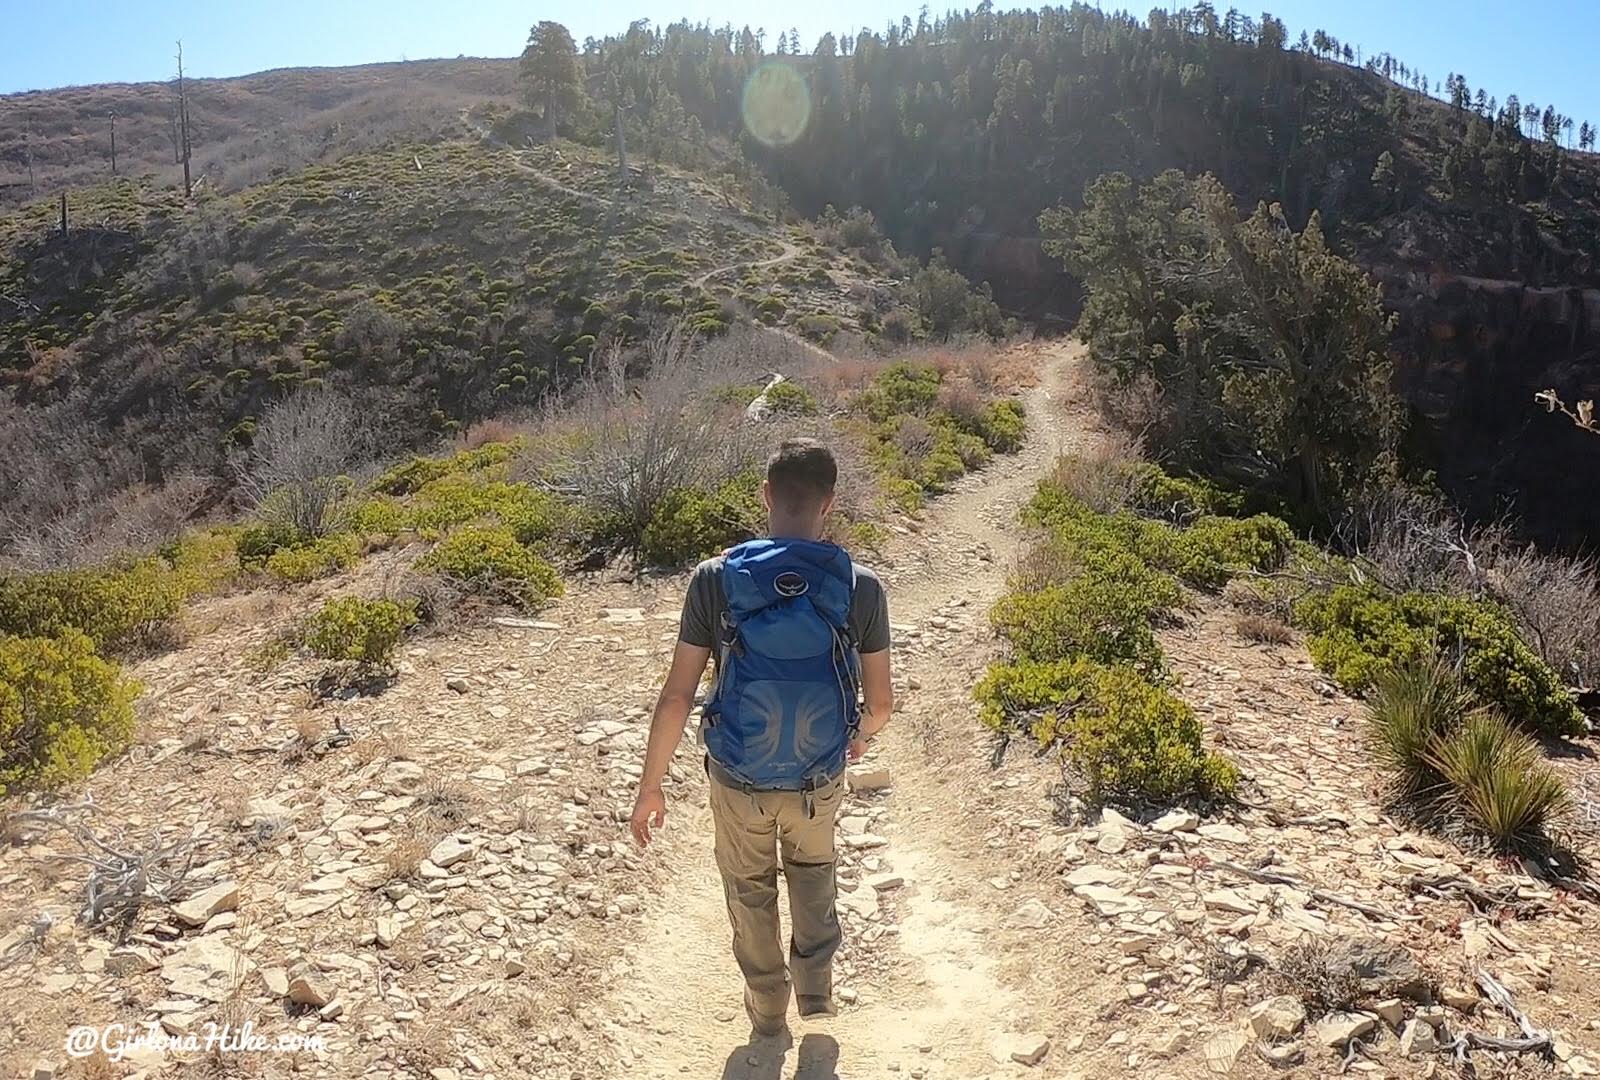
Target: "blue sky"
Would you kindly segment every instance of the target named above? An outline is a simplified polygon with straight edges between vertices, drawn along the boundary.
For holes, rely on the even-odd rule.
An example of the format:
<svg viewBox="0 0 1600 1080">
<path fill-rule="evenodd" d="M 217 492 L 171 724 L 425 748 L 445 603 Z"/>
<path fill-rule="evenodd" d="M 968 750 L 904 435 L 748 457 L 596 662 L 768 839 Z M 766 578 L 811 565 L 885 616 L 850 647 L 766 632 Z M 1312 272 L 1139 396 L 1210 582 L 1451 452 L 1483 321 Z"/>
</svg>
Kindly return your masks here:
<svg viewBox="0 0 1600 1080">
<path fill-rule="evenodd" d="M 171 74 L 175 39 L 184 39 L 188 71 L 201 76 L 237 75 L 274 67 L 343 64 L 457 55 L 506 56 L 517 52 L 536 18 L 564 21 L 578 39 L 618 30 L 637 17 L 765 25 L 772 43 L 780 30 L 797 27 L 808 46 L 824 31 L 883 25 L 915 10 L 916 0 L 815 0 L 785 5 L 719 0 L 539 0 L 535 4 L 483 0 L 0 0 L 0 93 L 95 82 L 157 80 Z M 1529 0 L 1521 5 L 1487 0 L 1253 0 L 1241 10 L 1268 9 L 1288 22 L 1292 34 L 1320 27 L 1367 52 L 1388 50 L 1436 81 L 1457 70 L 1501 100 L 1509 92 L 1584 120 L 1600 121 L 1600 85 L 1593 56 L 1600 45 L 1600 3 L 1595 0 Z M 1143 14 L 1148 2 L 1127 5 Z"/>
</svg>

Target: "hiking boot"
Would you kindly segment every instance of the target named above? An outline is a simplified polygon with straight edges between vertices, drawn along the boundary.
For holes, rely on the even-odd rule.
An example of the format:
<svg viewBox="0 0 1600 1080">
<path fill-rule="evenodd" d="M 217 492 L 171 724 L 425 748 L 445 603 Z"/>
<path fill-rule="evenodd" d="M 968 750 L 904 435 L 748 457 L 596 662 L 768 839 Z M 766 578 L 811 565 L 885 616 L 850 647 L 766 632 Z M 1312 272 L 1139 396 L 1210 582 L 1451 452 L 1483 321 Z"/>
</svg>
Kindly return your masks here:
<svg viewBox="0 0 1600 1080">
<path fill-rule="evenodd" d="M 783 1034 L 787 1031 L 787 1019 L 784 1013 L 773 1015 L 761 1013 L 756 1008 L 747 988 L 744 998 L 745 1008 L 755 1033 L 764 1036 L 775 1036 Z"/>
<path fill-rule="evenodd" d="M 835 1016 L 838 1011 L 831 995 L 813 995 L 801 994 L 796 997 L 798 1014 L 803 1018 L 809 1018 Z"/>
</svg>

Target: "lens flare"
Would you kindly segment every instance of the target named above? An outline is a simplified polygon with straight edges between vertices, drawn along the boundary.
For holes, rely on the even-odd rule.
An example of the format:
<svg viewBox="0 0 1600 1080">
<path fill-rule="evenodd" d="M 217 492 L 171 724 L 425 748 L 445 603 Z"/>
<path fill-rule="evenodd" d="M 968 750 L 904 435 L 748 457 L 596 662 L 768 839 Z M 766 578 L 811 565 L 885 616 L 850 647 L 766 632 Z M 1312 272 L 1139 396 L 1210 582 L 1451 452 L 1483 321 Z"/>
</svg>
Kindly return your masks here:
<svg viewBox="0 0 1600 1080">
<path fill-rule="evenodd" d="M 809 121 L 812 106 L 809 91 L 803 76 L 786 62 L 769 61 L 756 68 L 747 79 L 742 94 L 741 109 L 744 125 L 751 135 L 768 146 L 778 147 L 790 145 L 801 137 Z"/>
</svg>

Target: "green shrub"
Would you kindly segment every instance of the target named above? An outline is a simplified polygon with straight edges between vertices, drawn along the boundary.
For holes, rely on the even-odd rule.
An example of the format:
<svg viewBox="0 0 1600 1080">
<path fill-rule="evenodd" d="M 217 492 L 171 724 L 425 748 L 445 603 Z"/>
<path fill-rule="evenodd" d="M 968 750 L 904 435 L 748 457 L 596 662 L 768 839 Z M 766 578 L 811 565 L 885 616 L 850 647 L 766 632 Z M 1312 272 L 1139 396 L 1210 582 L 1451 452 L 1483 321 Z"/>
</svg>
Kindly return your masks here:
<svg viewBox="0 0 1600 1080">
<path fill-rule="evenodd" d="M 1268 571 L 1280 568 L 1296 538 L 1286 522 L 1268 515 L 1257 515 L 1247 519 L 1224 517 L 1202 517 L 1176 535 L 1172 569 L 1184 580 L 1200 587 L 1219 588 L 1241 570 Z"/>
<path fill-rule="evenodd" d="M 1184 529 L 1127 512 L 1097 513 L 1059 481 L 1052 479 L 1043 482 L 1023 511 L 1024 523 L 1054 531 L 1070 547 L 1093 550 L 1130 552 L 1153 567 L 1170 572 L 1199 587 L 1219 588 L 1241 570 L 1269 571 L 1282 566 L 1297 544 L 1290 526 L 1273 516 L 1259 515 L 1246 519 L 1206 516 Z"/>
<path fill-rule="evenodd" d="M 372 484 L 373 490 L 381 494 L 394 495 L 411 494 L 426 484 L 450 473 L 452 469 L 450 459 L 434 457 L 414 456 L 407 461 L 389 468 Z"/>
<path fill-rule="evenodd" d="M 1183 524 L 1201 515 L 1236 516 L 1243 510 L 1243 498 L 1239 494 L 1225 491 L 1205 479 L 1190 477 L 1173 477 L 1156 465 L 1149 463 L 1135 463 L 1130 465 L 1132 506 L 1139 511 Z"/>
<path fill-rule="evenodd" d="M 381 494 L 401 496 L 415 493 L 428 484 L 448 475 L 485 470 L 511 460 L 522 446 L 520 440 L 513 439 L 505 442 L 494 442 L 445 457 L 416 456 L 387 470 L 372 484 L 373 490 Z"/>
<path fill-rule="evenodd" d="M 332 536 L 296 546 L 280 548 L 267 557 L 263 566 L 268 575 L 283 583 L 301 584 L 329 576 L 356 563 L 361 553 L 356 539 L 349 536 Z"/>
<path fill-rule="evenodd" d="M 91 638 L 70 629 L 55 637 L 0 636 L 0 797 L 33 788 L 48 788 L 85 777 L 99 761 L 127 746 L 134 726 L 133 703 L 140 689 L 137 683 L 124 679 L 117 665 L 97 656 Z"/>
<path fill-rule="evenodd" d="M 403 602 L 347 596 L 328 601 L 309 620 L 302 634 L 302 644 L 316 657 L 329 660 L 355 662 L 365 667 L 387 667 L 407 630 L 418 622 L 416 601 L 409 600 Z"/>
<path fill-rule="evenodd" d="M 979 434 L 988 447 L 998 453 L 1013 453 L 1020 449 L 1025 435 L 1025 418 L 1022 403 L 1012 399 L 1000 399 L 986 405 L 979 421 Z"/>
<path fill-rule="evenodd" d="M 1539 845 L 1544 840 L 1544 830 L 1568 805 L 1567 789 L 1558 774 L 1542 760 L 1539 743 L 1493 712 L 1478 712 L 1467 719 L 1459 730 L 1436 742 L 1428 761 L 1450 783 L 1450 800 L 1457 812 L 1499 847 L 1507 850 Z"/>
<path fill-rule="evenodd" d="M 457 526 L 492 517 L 511 528 L 520 542 L 531 543 L 543 540 L 555 534 L 570 517 L 558 499 L 527 484 L 485 479 L 481 476 L 455 472 L 429 482 L 413 496 L 409 509 L 409 518 L 413 527 L 426 536 L 437 536 Z"/>
<path fill-rule="evenodd" d="M 240 533 L 236 543 L 237 558 L 241 567 L 248 570 L 260 570 L 268 558 L 278 551 L 301 544 L 305 539 L 290 525 L 280 522 L 261 522 L 245 527 Z"/>
<path fill-rule="evenodd" d="M 418 562 L 418 569 L 438 571 L 472 589 L 528 609 L 535 608 L 551 597 L 560 595 L 562 588 L 557 572 L 535 553 L 518 541 L 510 528 L 503 525 L 467 525 L 449 534 Z"/>
<path fill-rule="evenodd" d="M 160 554 L 170 567 L 176 585 L 184 597 L 216 593 L 232 584 L 238 576 L 239 566 L 237 548 L 241 531 L 236 528 L 216 528 L 189 533 L 162 548 Z"/>
<path fill-rule="evenodd" d="M 1509 615 L 1492 603 L 1451 595 L 1414 592 L 1386 596 L 1372 587 L 1348 585 L 1305 597 L 1295 608 L 1296 621 L 1308 632 L 1307 647 L 1314 661 L 1349 691 L 1362 694 L 1393 664 L 1414 659 L 1435 648 L 1460 657 L 1462 679 L 1480 703 L 1498 708 L 1513 723 L 1535 733 L 1552 736 L 1578 736 L 1586 729 L 1573 697 L 1553 670 L 1521 639 Z"/>
<path fill-rule="evenodd" d="M 1069 581 L 1030 592 L 1012 592 L 1001 598 L 991 611 L 991 623 L 1022 660 L 1049 661 L 1080 655 L 1104 663 L 1132 663 L 1154 671 L 1162 665 L 1162 655 L 1153 633 L 1152 618 L 1179 602 L 1179 589 L 1169 576 L 1153 573 L 1141 561 L 1126 553 L 1094 554 Z"/>
<path fill-rule="evenodd" d="M 816 397 L 806 388 L 791 380 L 786 379 L 766 390 L 767 405 L 774 414 L 783 415 L 810 416 L 818 414 L 819 406 Z"/>
<path fill-rule="evenodd" d="M 1238 773 L 1229 761 L 1202 749 L 1200 723 L 1188 706 L 1161 687 L 1150 684 L 1138 671 L 1124 666 L 1107 666 L 1081 657 L 1047 662 L 1023 662 L 993 667 L 975 689 L 984 721 L 994 728 L 1022 730 L 1045 746 L 1063 745 L 1072 767 L 1083 779 L 1090 801 L 1166 802 L 1192 795 L 1227 797 L 1235 789 Z"/>
<path fill-rule="evenodd" d="M 352 502 L 345 508 L 340 519 L 341 530 L 360 536 L 395 536 L 413 527 L 411 517 L 405 505 L 398 499 L 391 496 L 375 495 Z"/>
<path fill-rule="evenodd" d="M 29 638 L 60 637 L 72 629 L 88 636 L 101 652 L 116 653 L 151 641 L 176 620 L 184 595 L 179 581 L 159 558 L 146 558 L 120 568 L 72 570 L 0 577 L 0 634 Z"/>
<path fill-rule="evenodd" d="M 881 483 L 884 499 L 888 504 L 903 513 L 914 514 L 921 509 L 924 502 L 924 492 L 921 486 L 914 481 L 892 476 Z"/>
<path fill-rule="evenodd" d="M 702 559 L 753 536 L 760 528 L 763 512 L 759 496 L 760 478 L 753 474 L 746 474 L 729 481 L 712 491 L 694 487 L 677 488 L 670 491 L 659 501 L 643 531 L 640 543 L 640 556 L 651 564 L 672 566 Z"/>
<path fill-rule="evenodd" d="M 938 371 L 931 366 L 898 361 L 883 369 L 857 398 L 857 406 L 873 423 L 883 423 L 898 414 L 927 415 L 937 402 L 941 379 Z"/>
<path fill-rule="evenodd" d="M 816 314 L 801 317 L 795 324 L 796 330 L 802 337 L 825 346 L 837 333 L 840 327 L 839 321 L 835 316 Z"/>
</svg>

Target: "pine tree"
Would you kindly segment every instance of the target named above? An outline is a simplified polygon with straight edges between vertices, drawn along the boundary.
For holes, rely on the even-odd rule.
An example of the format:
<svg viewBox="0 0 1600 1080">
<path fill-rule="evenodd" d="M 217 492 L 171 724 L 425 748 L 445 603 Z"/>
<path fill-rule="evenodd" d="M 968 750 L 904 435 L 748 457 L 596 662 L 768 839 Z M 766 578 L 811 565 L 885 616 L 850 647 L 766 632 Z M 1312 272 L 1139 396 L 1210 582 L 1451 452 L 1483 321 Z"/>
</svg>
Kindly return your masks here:
<svg viewBox="0 0 1600 1080">
<path fill-rule="evenodd" d="M 532 28 L 520 62 L 519 73 L 529 103 L 542 109 L 547 135 L 552 138 L 556 135 L 558 119 L 562 112 L 575 109 L 580 98 L 581 80 L 576 47 L 569 31 L 562 24 L 548 20 L 539 22 Z"/>
</svg>

